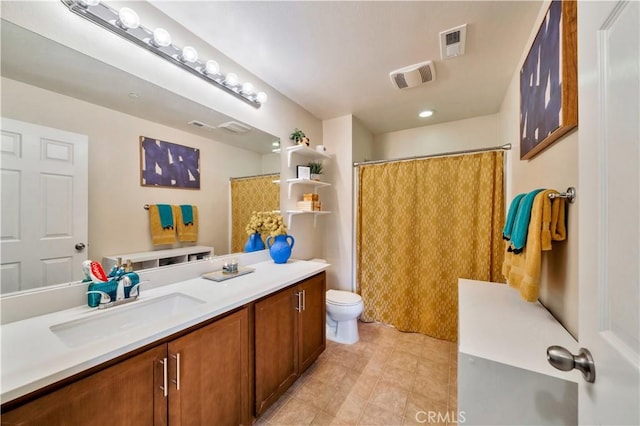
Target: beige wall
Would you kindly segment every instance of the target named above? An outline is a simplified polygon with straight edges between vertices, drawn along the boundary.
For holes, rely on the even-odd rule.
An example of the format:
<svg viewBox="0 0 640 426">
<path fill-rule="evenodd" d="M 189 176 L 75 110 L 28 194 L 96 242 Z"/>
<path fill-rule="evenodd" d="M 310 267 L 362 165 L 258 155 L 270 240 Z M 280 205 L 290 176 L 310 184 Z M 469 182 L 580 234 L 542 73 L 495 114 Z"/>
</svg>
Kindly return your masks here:
<svg viewBox="0 0 640 426">
<path fill-rule="evenodd" d="M 324 218 L 326 232 L 323 242 L 323 255 L 333 267 L 327 272 L 327 287 L 350 291 L 352 290 L 352 235 L 353 229 L 352 192 L 353 184 L 352 180 L 353 144 L 353 119 L 352 115 L 349 115 L 323 121 L 324 144 L 328 151 L 334 155 L 331 165 L 327 172 L 327 179 L 333 186 L 321 191 L 323 208 L 333 213 Z"/>
<path fill-rule="evenodd" d="M 530 191 L 537 188 L 550 188 L 563 191 L 570 186 L 578 186 L 578 131 L 571 133 L 531 160 L 520 160 L 519 137 L 519 67 L 514 73 L 511 83 L 502 103 L 499 115 L 499 127 L 502 140 L 512 142 L 514 146 L 510 154 L 507 168 L 508 182 L 507 197 L 508 203 L 517 194 Z M 568 205 L 568 215 L 567 222 L 568 236 L 567 241 L 554 243 L 552 252 L 543 252 L 541 277 L 540 300 L 575 338 L 578 334 L 578 208 L 580 197 L 578 193 L 577 201 L 573 204 Z M 546 11 L 548 3 L 541 8 L 540 16 L 531 33 L 529 46 Z M 523 53 L 522 62 L 528 51 L 528 46 Z"/>
<path fill-rule="evenodd" d="M 376 135 L 374 144 L 373 159 L 391 159 L 432 154 L 445 152 L 498 146 L 508 142 L 499 137 L 498 126 L 498 114 L 492 114 L 473 118 L 431 125 Z"/>
<path fill-rule="evenodd" d="M 86 135 L 89 141 L 89 258 L 100 261 L 106 255 L 152 250 L 147 211 L 142 208 L 144 204 L 166 203 L 171 204 L 193 204 L 198 206 L 200 221 L 198 244 L 212 246 L 219 253 L 228 253 L 229 197 L 228 193 L 229 177 L 258 174 L 262 172 L 261 155 L 92 104 L 12 80 L 2 78 L 2 114 L 6 117 Z M 140 165 L 139 136 L 147 136 L 200 149 L 201 175 L 201 190 L 140 187 Z"/>
</svg>

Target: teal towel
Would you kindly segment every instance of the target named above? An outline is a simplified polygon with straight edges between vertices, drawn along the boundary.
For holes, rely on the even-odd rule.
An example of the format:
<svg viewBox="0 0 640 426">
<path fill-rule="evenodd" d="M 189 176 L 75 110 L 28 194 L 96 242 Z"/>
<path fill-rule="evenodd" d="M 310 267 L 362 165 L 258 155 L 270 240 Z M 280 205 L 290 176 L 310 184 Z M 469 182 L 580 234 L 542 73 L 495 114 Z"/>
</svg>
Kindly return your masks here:
<svg viewBox="0 0 640 426">
<path fill-rule="evenodd" d="M 162 204 L 157 205 L 160 218 L 161 227 L 164 229 L 173 228 L 174 226 L 173 210 L 172 205 Z"/>
<path fill-rule="evenodd" d="M 526 194 L 522 193 L 515 196 L 511 203 L 503 230 L 503 239 L 509 241 L 511 237 L 512 232 L 518 210 L 519 204 L 521 200 Z"/>
<path fill-rule="evenodd" d="M 532 206 L 536 195 L 544 189 L 537 189 L 530 192 L 521 198 L 512 231 L 510 248 L 515 254 L 522 252 L 522 251 L 526 244 L 529 222 L 530 222 Z"/>
<path fill-rule="evenodd" d="M 184 225 L 193 225 L 193 209 L 191 205 L 180 205 L 182 216 L 182 220 Z"/>
</svg>

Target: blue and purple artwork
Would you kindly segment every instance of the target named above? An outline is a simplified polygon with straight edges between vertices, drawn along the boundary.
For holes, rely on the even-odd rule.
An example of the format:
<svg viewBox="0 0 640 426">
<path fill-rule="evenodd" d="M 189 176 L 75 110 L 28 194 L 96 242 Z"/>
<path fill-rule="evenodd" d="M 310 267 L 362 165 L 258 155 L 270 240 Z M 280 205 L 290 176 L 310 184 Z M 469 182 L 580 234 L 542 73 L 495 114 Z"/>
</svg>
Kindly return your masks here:
<svg viewBox="0 0 640 426">
<path fill-rule="evenodd" d="M 520 77 L 521 114 L 520 118 L 521 158 L 543 141 L 562 125 L 562 55 L 567 52 L 561 52 L 562 20 L 562 1 L 556 0 L 552 2 L 521 70 Z"/>
<path fill-rule="evenodd" d="M 141 186 L 148 186 L 200 189 L 199 149 L 184 146 L 147 137 L 140 136 L 141 150 Z"/>
</svg>

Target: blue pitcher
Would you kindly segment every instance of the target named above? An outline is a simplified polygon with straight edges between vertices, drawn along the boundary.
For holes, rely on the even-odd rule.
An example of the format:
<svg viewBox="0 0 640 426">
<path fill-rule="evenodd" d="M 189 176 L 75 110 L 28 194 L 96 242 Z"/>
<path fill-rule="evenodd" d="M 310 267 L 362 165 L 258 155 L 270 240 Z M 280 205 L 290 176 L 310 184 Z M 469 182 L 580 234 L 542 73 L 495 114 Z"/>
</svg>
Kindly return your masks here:
<svg viewBox="0 0 640 426">
<path fill-rule="evenodd" d="M 290 235 L 277 235 L 274 240 L 274 236 L 269 236 L 266 241 L 270 254 L 272 258 L 276 264 L 281 264 L 286 263 L 290 256 L 291 256 L 291 252 L 294 245 L 294 238 Z M 290 244 L 288 239 L 291 239 Z"/>
<path fill-rule="evenodd" d="M 261 237 L 260 233 L 256 232 L 252 234 L 251 234 L 246 244 L 245 245 L 245 252 L 251 252 L 263 250 L 265 249 L 265 246 L 261 238 Z"/>
</svg>

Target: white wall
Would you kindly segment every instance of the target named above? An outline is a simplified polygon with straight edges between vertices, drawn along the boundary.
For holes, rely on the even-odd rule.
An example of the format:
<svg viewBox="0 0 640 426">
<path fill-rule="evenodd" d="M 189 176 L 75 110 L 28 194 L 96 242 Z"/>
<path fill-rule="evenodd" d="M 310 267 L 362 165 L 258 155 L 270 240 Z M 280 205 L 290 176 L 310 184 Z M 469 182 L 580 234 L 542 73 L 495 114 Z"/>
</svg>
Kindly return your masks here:
<svg viewBox="0 0 640 426">
<path fill-rule="evenodd" d="M 352 249 L 353 245 L 352 236 L 353 229 L 352 192 L 353 184 L 352 180 L 353 160 L 352 148 L 353 132 L 353 119 L 352 115 L 349 115 L 323 121 L 324 146 L 334 156 L 330 167 L 327 171 L 327 180 L 333 185 L 321 193 L 323 208 L 333 212 L 324 218 L 326 232 L 323 243 L 323 255 L 332 266 L 327 272 L 327 288 L 331 288 L 352 291 Z"/>
<path fill-rule="evenodd" d="M 515 142 L 515 139 L 504 140 L 500 136 L 498 130 L 498 114 L 493 114 L 473 118 L 425 126 L 381 134 L 375 136 L 373 155 L 375 160 L 386 159 L 391 159 L 462 150 L 492 147 L 502 145 L 508 142 Z"/>
<path fill-rule="evenodd" d="M 557 142 L 531 160 L 520 160 L 519 137 L 519 67 L 514 72 L 511 83 L 502 103 L 499 115 L 499 123 L 501 138 L 506 141 L 511 141 L 514 145 L 508 164 L 507 175 L 509 176 L 507 198 L 509 204 L 515 195 L 538 188 L 550 188 L 563 191 L 570 186 L 578 186 L 578 165 L 577 161 L 579 132 L 575 131 Z M 578 334 L 578 219 L 579 193 L 576 202 L 568 205 L 567 232 L 567 242 L 553 242 L 553 251 L 542 253 L 542 264 L 539 299 L 575 338 Z M 522 64 L 548 6 L 547 2 L 541 8 L 537 22 L 532 29 L 529 42 L 520 62 Z M 577 52 L 580 54 L 580 45 Z"/>
<path fill-rule="evenodd" d="M 142 205 L 160 203 L 197 205 L 199 210 L 199 244 L 213 246 L 216 253 L 228 253 L 229 201 L 229 177 L 262 174 L 261 155 L 112 110 L 73 98 L 2 77 L 2 113 L 5 117 L 82 134 L 89 136 L 89 231 L 88 258 L 100 261 L 106 255 L 152 250 L 147 212 Z M 139 136 L 147 136 L 200 149 L 201 177 L 201 190 L 188 190 L 142 187 L 140 183 L 140 163 Z"/>
</svg>

